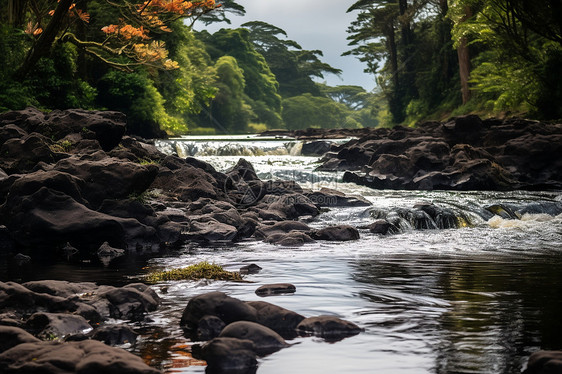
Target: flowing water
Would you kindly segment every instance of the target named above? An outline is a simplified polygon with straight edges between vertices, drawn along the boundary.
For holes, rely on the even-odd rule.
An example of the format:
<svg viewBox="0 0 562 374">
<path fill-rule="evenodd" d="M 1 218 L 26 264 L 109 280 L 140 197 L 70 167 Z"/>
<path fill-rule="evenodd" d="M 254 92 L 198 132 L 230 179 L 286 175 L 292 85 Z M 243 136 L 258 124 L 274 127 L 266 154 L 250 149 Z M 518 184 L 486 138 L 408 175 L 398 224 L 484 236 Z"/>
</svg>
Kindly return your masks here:
<svg viewBox="0 0 562 374">
<path fill-rule="evenodd" d="M 401 191 L 374 190 L 341 182 L 340 174 L 315 172 L 317 158 L 299 156 L 300 143 L 289 140 L 268 140 L 259 144 L 235 140 L 216 141 L 187 139 L 163 141 L 157 145 L 163 150 L 183 156 L 194 155 L 223 170 L 235 164 L 241 154 L 253 164 L 261 178 L 294 179 L 306 188 L 328 187 L 364 197 L 373 203 L 371 207 L 330 209 L 309 223 L 313 228 L 345 223 L 357 226 L 372 223 L 376 217 L 396 217 L 397 229 L 393 235 L 380 236 L 361 229 L 359 241 L 339 243 L 320 241 L 295 248 L 283 247 L 250 240 L 226 246 L 188 245 L 179 252 L 150 260 L 144 271 L 177 268 L 205 260 L 233 270 L 254 262 L 263 268 L 260 273 L 246 276 L 247 283 L 212 281 L 177 281 L 159 284 L 155 287 L 163 299 L 163 306 L 151 316 L 153 322 L 137 326 L 144 334 L 134 351 L 148 362 L 170 373 L 205 373 L 204 362 L 193 359 L 189 353 L 190 343 L 179 328 L 181 313 L 191 296 L 218 289 L 243 300 L 264 300 L 308 316 L 330 314 L 354 322 L 366 330 L 360 334 L 332 344 L 317 338 L 296 338 L 289 347 L 259 360 L 258 374 L 291 373 L 475 373 L 521 373 L 529 354 L 539 349 L 562 349 L 562 194 L 553 192 L 487 192 Z M 430 203 L 455 215 L 459 227 L 442 229 L 443 225 L 427 217 L 412 217 L 412 208 L 421 202 Z M 296 294 L 260 298 L 254 292 L 260 285 L 287 281 L 297 286 Z M 109 268 L 95 276 L 134 281 L 140 278 L 121 270 Z"/>
<path fill-rule="evenodd" d="M 192 152 L 182 154 L 200 157 L 222 170 L 234 165 L 241 154 L 253 164 L 262 179 L 293 179 L 308 188 L 331 187 L 350 194 L 361 195 L 373 203 L 372 207 L 330 209 L 308 224 L 315 227 L 346 223 L 358 226 L 369 224 L 382 215 L 411 211 L 413 206 L 421 202 L 432 203 L 461 217 L 459 228 L 437 229 L 437 224 L 417 225 L 415 221 L 402 219 L 397 234 L 381 236 L 363 230 L 359 241 L 342 243 L 318 242 L 295 248 L 281 247 L 260 242 L 249 241 L 226 247 L 187 247 L 182 254 L 150 260 L 150 269 L 168 269 L 184 266 L 204 260 L 222 265 L 231 271 L 253 262 L 264 268 L 260 273 L 245 277 L 252 283 L 210 282 L 170 282 L 160 287 L 166 304 L 155 317 L 154 327 L 174 336 L 167 339 L 166 354 L 152 358 L 171 373 L 204 373 L 204 367 L 185 352 L 186 342 L 177 326 L 182 311 L 190 297 L 207 291 L 220 290 L 244 300 L 259 300 L 253 291 L 264 283 L 290 282 L 297 287 L 296 294 L 269 297 L 264 299 L 307 316 L 330 314 L 352 321 L 365 329 L 364 333 L 334 343 L 312 338 L 297 338 L 292 346 L 261 359 L 258 370 L 260 374 L 287 373 L 521 373 L 530 353 L 540 349 L 562 349 L 562 194 L 547 192 L 477 192 L 379 191 L 341 182 L 339 174 L 315 172 L 317 158 L 298 156 L 299 143 L 288 140 L 261 141 L 266 145 L 231 141 L 213 144 L 186 139 L 173 145 L 177 149 L 201 149 L 204 153 Z M 158 344 L 147 338 L 144 348 L 148 351 Z"/>
</svg>

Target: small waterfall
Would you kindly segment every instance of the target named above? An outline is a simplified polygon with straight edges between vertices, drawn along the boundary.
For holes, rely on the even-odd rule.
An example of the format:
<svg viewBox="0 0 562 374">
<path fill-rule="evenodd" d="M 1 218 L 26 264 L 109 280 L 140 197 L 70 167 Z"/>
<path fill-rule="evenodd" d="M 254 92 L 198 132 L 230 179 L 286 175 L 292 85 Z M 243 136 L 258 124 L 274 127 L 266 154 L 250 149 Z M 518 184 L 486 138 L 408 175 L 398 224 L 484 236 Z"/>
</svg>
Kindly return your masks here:
<svg viewBox="0 0 562 374">
<path fill-rule="evenodd" d="M 281 156 L 285 155 L 296 156 L 300 156 L 303 144 L 303 141 L 292 141 L 275 139 L 269 140 L 242 141 L 235 139 L 231 141 L 225 141 L 224 139 L 207 141 L 180 139 L 157 140 L 155 144 L 162 152 L 184 158 L 186 157 L 209 156 L 240 156 L 244 157 L 257 156 Z"/>
<path fill-rule="evenodd" d="M 440 207 L 433 204 L 425 203 L 420 203 L 411 208 L 393 208 L 389 210 L 385 210 L 377 208 L 371 210 L 371 216 L 376 219 L 380 219 L 385 220 L 391 224 L 394 232 L 402 232 L 413 229 L 418 230 L 441 229 L 446 229 L 464 227 L 473 225 L 473 220 L 464 211 L 454 211 L 453 209 Z"/>
<path fill-rule="evenodd" d="M 304 142 L 300 141 L 302 142 L 297 142 L 289 144 L 288 143 L 288 147 L 289 155 L 294 156 L 299 156 L 302 154 L 302 150 L 304 143 Z"/>
<path fill-rule="evenodd" d="M 410 208 L 399 207 L 393 208 L 372 208 L 369 215 L 376 220 L 384 220 L 391 224 L 391 232 L 396 233 L 411 230 L 446 229 L 475 226 L 476 224 L 485 223 L 494 228 L 517 227 L 525 227 L 537 225 L 546 222 L 562 220 L 562 203 L 557 201 L 550 202 L 539 202 L 515 204 L 492 204 L 482 207 L 444 207 L 429 203 L 419 203 Z"/>
</svg>

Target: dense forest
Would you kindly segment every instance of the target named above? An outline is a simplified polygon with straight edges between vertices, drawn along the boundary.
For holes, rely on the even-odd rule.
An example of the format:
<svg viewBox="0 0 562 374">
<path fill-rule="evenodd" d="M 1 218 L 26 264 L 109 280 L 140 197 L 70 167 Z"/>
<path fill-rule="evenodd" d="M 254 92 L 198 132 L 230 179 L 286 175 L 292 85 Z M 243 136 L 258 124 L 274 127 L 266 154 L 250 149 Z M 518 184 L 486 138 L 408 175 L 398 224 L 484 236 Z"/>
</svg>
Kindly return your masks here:
<svg viewBox="0 0 562 374">
<path fill-rule="evenodd" d="M 357 18 L 348 28 L 349 49 L 345 54 L 355 56 L 365 63 L 366 71 L 376 75 L 378 86 L 374 93 L 357 86 L 329 86 L 315 82 L 329 74 L 340 74 L 339 70 L 322 61 L 322 50 L 305 50 L 282 29 L 260 21 L 249 22 L 236 29 L 225 28 L 213 33 L 193 30 L 217 22 L 228 22 L 228 16 L 245 14 L 244 7 L 232 0 L 185 1 L 181 0 L 2 0 L 0 18 L 0 111 L 21 109 L 30 105 L 46 110 L 73 108 L 118 110 L 127 114 L 130 132 L 149 137 L 185 133 L 241 133 L 280 128 L 297 129 L 311 127 L 352 128 L 414 124 L 421 120 L 472 112 L 487 115 L 522 115 L 545 119 L 562 118 L 562 6 L 560 0 L 530 1 L 521 0 L 358 0 L 349 9 Z"/>
</svg>

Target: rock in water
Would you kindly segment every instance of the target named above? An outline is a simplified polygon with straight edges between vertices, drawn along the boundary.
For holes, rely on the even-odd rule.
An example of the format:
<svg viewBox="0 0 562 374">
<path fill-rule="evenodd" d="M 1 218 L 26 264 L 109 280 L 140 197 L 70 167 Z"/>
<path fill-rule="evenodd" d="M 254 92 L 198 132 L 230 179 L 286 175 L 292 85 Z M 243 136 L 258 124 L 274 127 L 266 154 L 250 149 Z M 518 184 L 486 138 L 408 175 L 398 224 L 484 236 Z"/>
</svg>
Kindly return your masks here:
<svg viewBox="0 0 562 374">
<path fill-rule="evenodd" d="M 562 374 L 562 351 L 537 351 L 532 354 L 529 358 L 526 369 L 522 374 Z"/>
<path fill-rule="evenodd" d="M 110 347 L 101 342 L 94 340 L 86 340 L 77 342 L 48 342 L 44 341 L 19 344 L 3 352 L 0 356 L 0 372 L 7 374 L 32 373 L 73 373 L 92 374 L 96 373 L 113 374 L 157 374 L 161 372 L 148 366 L 138 357 L 122 349 Z"/>
<path fill-rule="evenodd" d="M 296 288 L 294 285 L 287 283 L 278 283 L 274 284 L 268 284 L 260 286 L 255 292 L 258 296 L 263 296 L 261 297 L 267 296 L 283 294 L 291 294 L 296 292 Z"/>
<path fill-rule="evenodd" d="M 242 373 L 247 374 L 254 372 L 257 365 L 257 360 L 254 343 L 250 340 L 245 340 L 234 338 L 224 337 L 220 337 L 214 339 L 203 345 L 193 345 L 193 353 L 194 357 L 204 359 L 207 363 L 207 373 L 228 373 L 230 372 L 240 374 Z"/>
<path fill-rule="evenodd" d="M 306 318 L 302 321 L 301 321 L 297 327 L 299 334 L 303 336 L 312 335 L 321 337 L 328 341 L 338 341 L 347 337 L 359 334 L 363 330 L 358 326 L 351 322 L 343 320 L 334 316 L 318 316 L 316 317 L 312 317 Z"/>
<path fill-rule="evenodd" d="M 196 296 L 189 301 L 183 313 L 180 323 L 180 327 L 196 330 L 201 318 L 207 315 L 219 317 L 226 325 L 239 320 L 253 321 L 257 321 L 257 314 L 256 310 L 242 301 L 229 296 L 222 292 L 217 291 Z"/>
<path fill-rule="evenodd" d="M 274 331 L 267 327 L 254 322 L 244 321 L 238 321 L 227 325 L 222 331 L 219 337 L 230 337 L 244 340 L 245 339 L 252 341 L 254 344 L 256 353 L 261 356 L 273 353 L 287 346 L 288 346 L 284 339 Z"/>
<path fill-rule="evenodd" d="M 332 226 L 321 229 L 313 233 L 312 237 L 317 240 L 343 241 L 356 240 L 360 238 L 359 233 L 356 228 L 348 225 L 335 225 L 337 226 Z"/>
</svg>

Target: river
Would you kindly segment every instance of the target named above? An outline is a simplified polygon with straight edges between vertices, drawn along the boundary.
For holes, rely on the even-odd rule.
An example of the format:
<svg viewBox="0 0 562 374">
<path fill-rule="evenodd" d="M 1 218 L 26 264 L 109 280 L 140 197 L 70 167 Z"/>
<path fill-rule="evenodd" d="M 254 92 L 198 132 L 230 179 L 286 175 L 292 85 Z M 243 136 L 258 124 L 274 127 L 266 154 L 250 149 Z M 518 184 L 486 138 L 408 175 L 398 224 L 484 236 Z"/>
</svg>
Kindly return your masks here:
<svg viewBox="0 0 562 374">
<path fill-rule="evenodd" d="M 342 182 L 340 173 L 314 172 L 318 158 L 300 156 L 300 142 L 284 139 L 256 139 L 249 137 L 187 138 L 161 141 L 156 145 L 166 153 L 200 157 L 222 171 L 235 164 L 241 156 L 251 162 L 262 179 L 294 179 L 304 187 L 317 189 L 327 187 L 364 197 L 372 203 L 372 207 L 336 208 L 325 211 L 309 223 L 313 228 L 343 223 L 359 226 L 371 223 L 378 217 L 410 211 L 416 203 L 432 203 L 456 215 L 461 227 L 442 229 L 437 222 L 401 219 L 397 232 L 383 237 L 360 229 L 361 239 L 351 242 L 317 242 L 294 248 L 282 247 L 251 240 L 225 246 L 188 245 L 179 251 L 148 260 L 143 272 L 181 267 L 203 261 L 219 264 L 232 271 L 253 262 L 263 268 L 259 273 L 246 276 L 247 283 L 212 281 L 177 281 L 159 284 L 154 287 L 163 299 L 163 306 L 151 316 L 152 322 L 136 326 L 142 333 L 142 339 L 132 350 L 152 365 L 171 373 L 205 373 L 204 363 L 190 357 L 188 346 L 193 343 L 184 338 L 178 324 L 183 310 L 191 296 L 218 289 L 242 300 L 264 300 L 308 316 L 330 314 L 353 322 L 365 329 L 363 333 L 331 344 L 317 338 L 300 338 L 290 341 L 291 346 L 259 360 L 258 374 L 365 373 L 407 374 L 432 373 L 521 373 L 530 354 L 538 349 L 562 349 L 562 214 L 562 194 L 554 192 L 476 192 L 375 190 Z M 103 283 L 119 283 L 142 280 L 138 273 L 110 267 L 106 269 L 75 269 L 70 277 L 77 281 L 94 275 Z M 260 298 L 254 292 L 261 284 L 288 282 L 296 285 L 296 294 Z M 491 209 L 504 216 L 492 215 Z"/>
<path fill-rule="evenodd" d="M 164 356 L 154 357 L 154 362 L 174 373 L 203 373 L 205 369 L 187 355 L 177 321 L 190 296 L 218 289 L 243 300 L 259 300 L 253 291 L 262 284 L 290 281 L 298 290 L 291 296 L 272 296 L 265 300 L 308 316 L 330 313 L 364 327 L 366 332 L 336 343 L 328 343 L 319 339 L 297 338 L 291 347 L 261 359 L 257 373 L 397 373 L 520 373 L 530 353 L 540 349 L 562 349 L 562 270 L 562 215 L 543 213 L 562 204 L 562 194 L 549 192 L 507 192 L 380 191 L 341 182 L 339 174 L 314 172 L 318 158 L 298 156 L 299 143 L 286 140 L 262 140 L 257 143 L 244 139 L 185 139 L 177 142 L 159 143 L 160 149 L 186 156 L 193 155 L 211 163 L 220 171 L 232 166 L 242 156 L 252 163 L 261 179 L 277 178 L 297 180 L 304 187 L 315 188 L 328 187 L 367 198 L 374 206 L 366 208 L 337 208 L 323 213 L 309 224 L 318 227 L 345 222 L 357 226 L 368 224 L 380 213 L 411 209 L 417 203 L 428 202 L 453 211 L 466 219 L 466 227 L 447 229 L 417 229 L 405 222 L 401 231 L 393 235 L 379 236 L 363 230 L 359 241 L 339 243 L 318 242 L 295 248 L 281 247 L 254 241 L 241 242 L 234 246 L 205 248 L 190 246 L 179 255 L 152 259 L 149 264 L 150 269 L 166 269 L 189 265 L 203 260 L 223 265 L 231 271 L 254 262 L 264 269 L 259 273 L 245 278 L 253 283 L 210 282 L 171 282 L 162 286 L 165 305 L 155 317 L 154 329 L 164 329 L 168 348 Z M 483 214 L 493 205 L 505 207 L 530 207 L 518 220 Z M 145 341 L 145 350 L 162 341 L 151 338 Z"/>
</svg>

